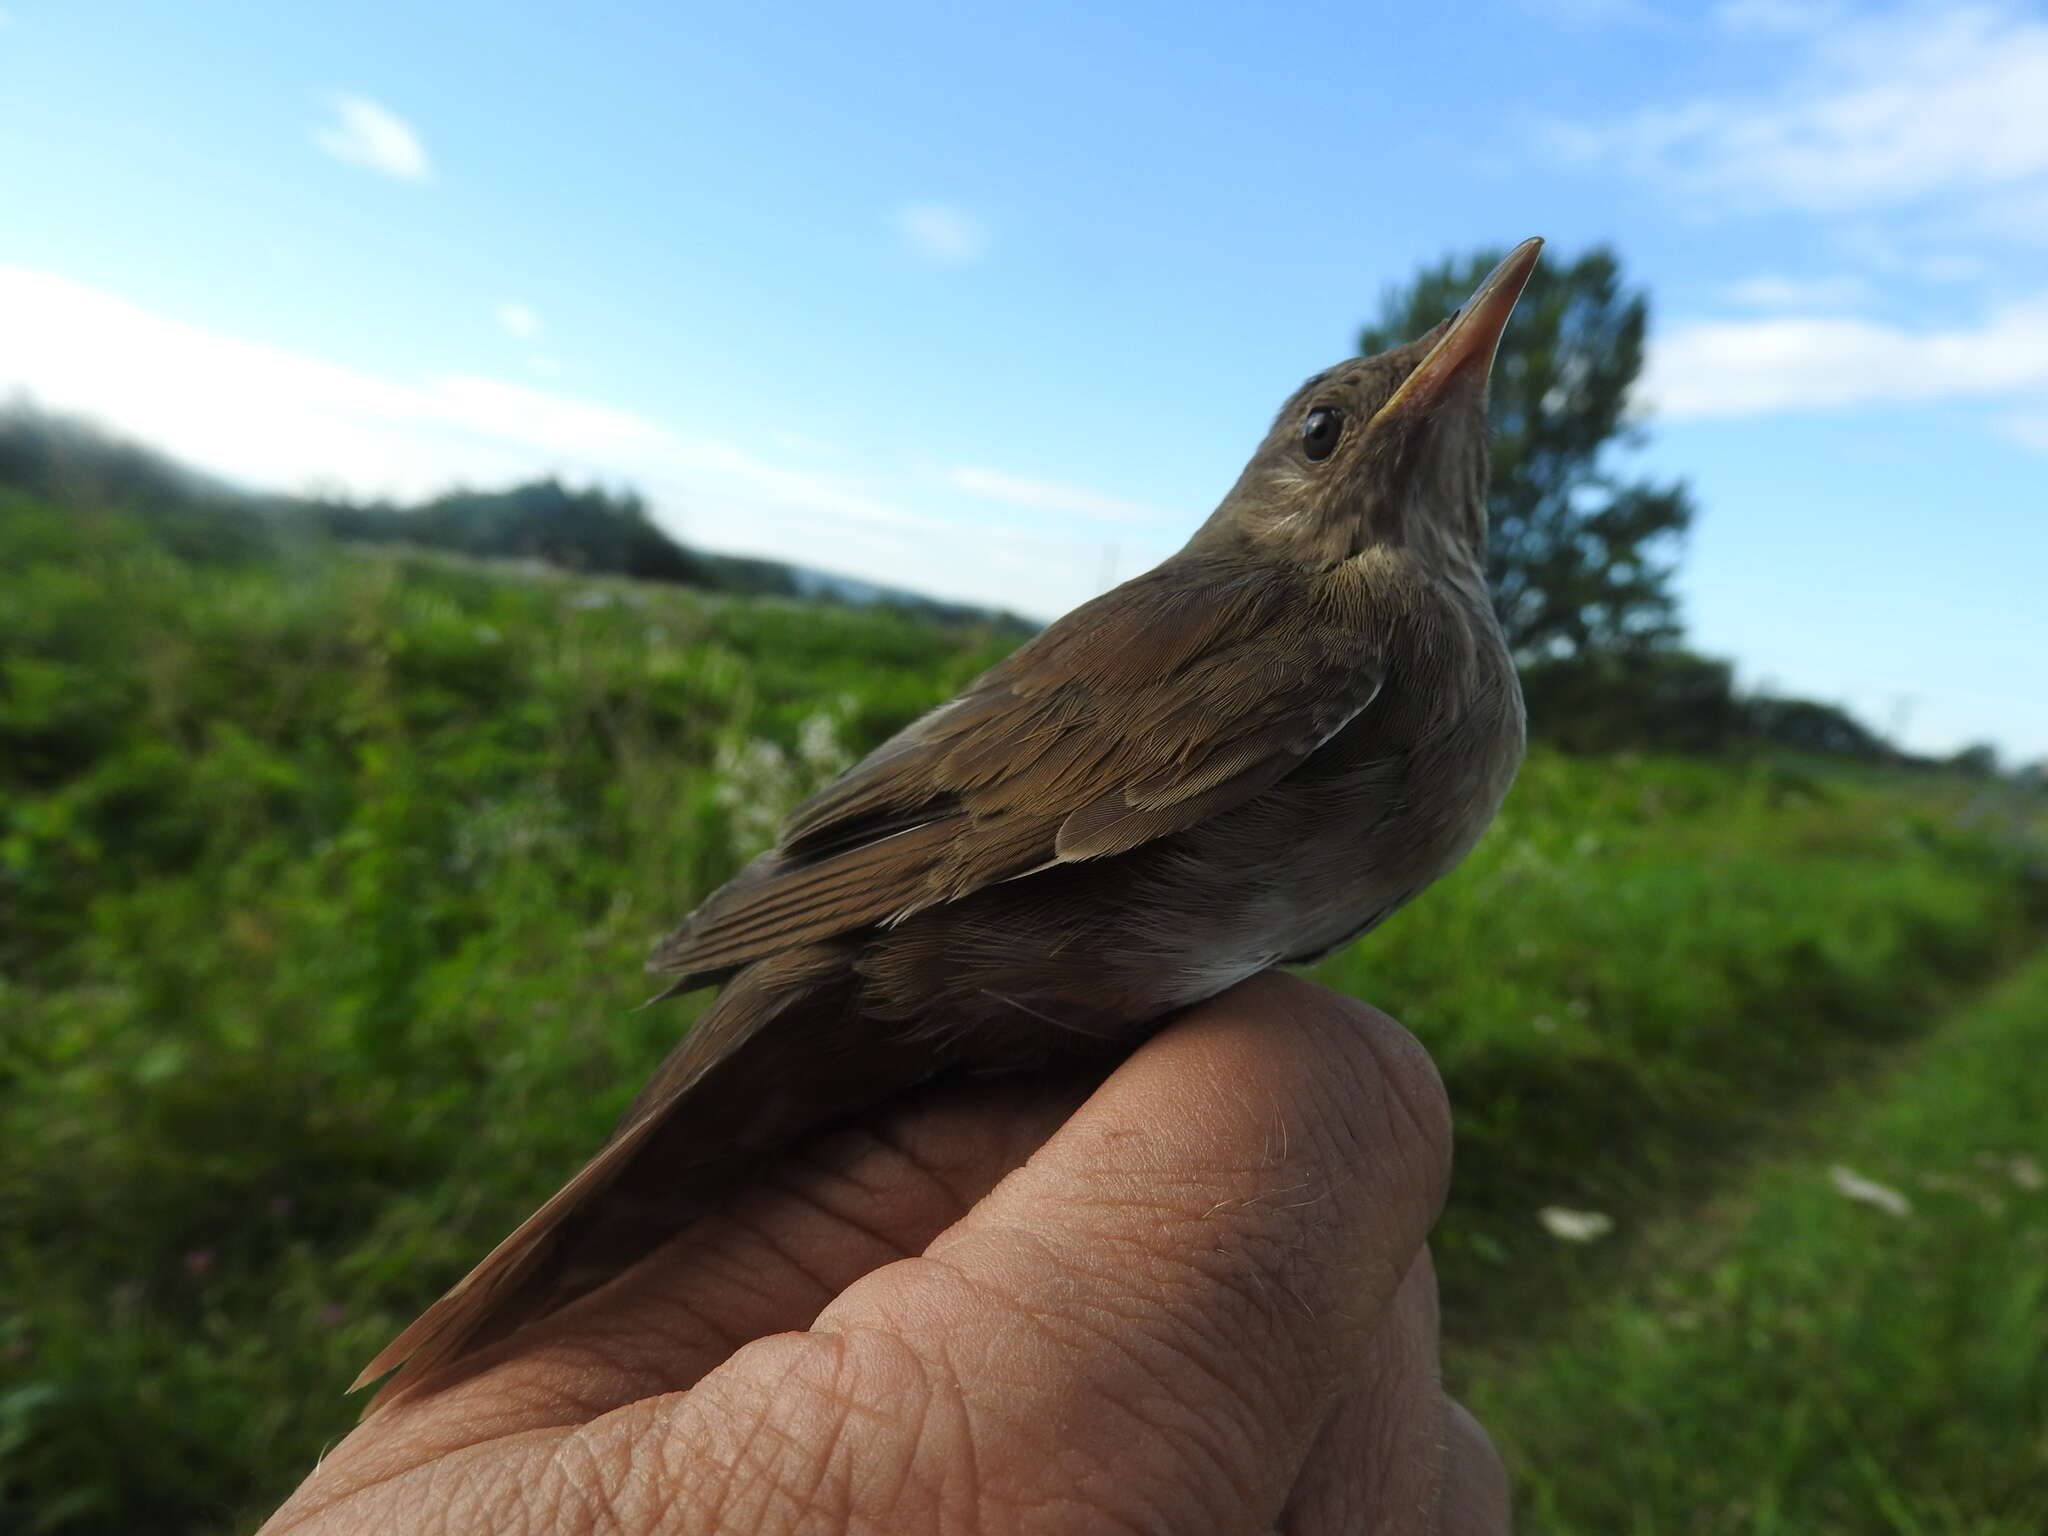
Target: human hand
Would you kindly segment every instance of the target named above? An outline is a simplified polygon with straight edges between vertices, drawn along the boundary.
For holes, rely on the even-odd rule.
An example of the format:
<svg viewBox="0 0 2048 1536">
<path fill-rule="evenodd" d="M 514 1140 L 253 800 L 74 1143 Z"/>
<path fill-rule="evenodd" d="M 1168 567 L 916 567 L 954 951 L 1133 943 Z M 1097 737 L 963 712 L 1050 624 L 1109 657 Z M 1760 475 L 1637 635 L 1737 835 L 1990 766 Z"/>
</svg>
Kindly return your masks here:
<svg viewBox="0 0 2048 1536">
<path fill-rule="evenodd" d="M 812 1148 L 606 1286 L 386 1407 L 340 1443 L 264 1529 L 271 1536 L 365 1531 L 645 1533 L 848 1531 L 1506 1532 L 1506 1478 L 1485 1433 L 1440 1388 L 1435 1284 L 1425 1243 L 1448 1181 L 1450 1128 L 1441 1086 L 1419 1044 L 1380 1013 L 1299 980 L 1268 974 L 1174 1022 L 1101 1084 L 956 1086 Z"/>
</svg>

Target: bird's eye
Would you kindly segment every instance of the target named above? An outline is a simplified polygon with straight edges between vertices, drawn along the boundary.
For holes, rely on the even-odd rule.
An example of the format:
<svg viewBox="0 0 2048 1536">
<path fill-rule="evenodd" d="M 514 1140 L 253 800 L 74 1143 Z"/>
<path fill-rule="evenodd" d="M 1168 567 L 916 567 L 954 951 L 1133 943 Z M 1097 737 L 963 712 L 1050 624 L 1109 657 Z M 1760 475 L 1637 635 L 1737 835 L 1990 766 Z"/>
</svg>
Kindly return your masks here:
<svg viewBox="0 0 2048 1536">
<path fill-rule="evenodd" d="M 1342 412 L 1333 408 L 1324 407 L 1311 410 L 1304 419 L 1302 430 L 1302 444 L 1305 455 L 1311 462 L 1319 462 L 1327 458 L 1334 449 L 1342 435 L 1344 420 Z"/>
</svg>

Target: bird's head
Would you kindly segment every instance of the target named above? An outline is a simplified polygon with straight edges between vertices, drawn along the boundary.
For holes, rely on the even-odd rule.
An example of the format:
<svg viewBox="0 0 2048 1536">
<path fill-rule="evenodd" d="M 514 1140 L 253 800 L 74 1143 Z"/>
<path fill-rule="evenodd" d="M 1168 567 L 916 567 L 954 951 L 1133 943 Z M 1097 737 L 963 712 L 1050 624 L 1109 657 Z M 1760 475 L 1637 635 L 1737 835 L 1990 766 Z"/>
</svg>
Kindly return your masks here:
<svg viewBox="0 0 2048 1536">
<path fill-rule="evenodd" d="M 1372 357 L 1351 359 L 1311 378 L 1289 399 L 1231 492 L 1192 541 L 1189 553 L 1236 551 L 1317 566 L 1333 565 L 1377 545 L 1402 545 L 1434 564 L 1476 569 L 1483 565 L 1489 444 L 1487 400 L 1489 374 L 1500 337 L 1541 252 L 1542 240 L 1533 237 L 1519 244 L 1481 284 L 1464 307 L 1422 337 Z"/>
</svg>

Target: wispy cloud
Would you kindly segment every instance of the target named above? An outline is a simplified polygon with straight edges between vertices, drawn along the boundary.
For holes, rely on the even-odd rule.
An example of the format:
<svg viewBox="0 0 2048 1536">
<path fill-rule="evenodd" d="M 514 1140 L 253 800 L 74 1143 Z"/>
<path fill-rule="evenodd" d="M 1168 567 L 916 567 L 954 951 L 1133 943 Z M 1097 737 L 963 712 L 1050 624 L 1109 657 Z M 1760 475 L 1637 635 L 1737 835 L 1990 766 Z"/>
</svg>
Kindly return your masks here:
<svg viewBox="0 0 2048 1536">
<path fill-rule="evenodd" d="M 2005 412 L 1995 418 L 1994 425 L 1998 431 L 2012 441 L 2037 453 L 2048 455 L 2048 400 L 2036 406 Z"/>
<path fill-rule="evenodd" d="M 215 473 L 255 487 L 296 490 L 313 486 L 365 495 L 416 497 L 459 483 L 496 485 L 547 473 L 636 483 L 678 535 L 707 546 L 765 554 L 940 594 L 1051 615 L 1094 593 L 1100 538 L 1042 531 L 1025 520 L 952 515 L 943 505 L 918 506 L 930 477 L 907 466 L 892 474 L 829 472 L 815 467 L 816 447 L 784 459 L 599 402 L 488 378 L 452 374 L 413 381 L 371 374 L 300 353 L 185 324 L 58 275 L 0 265 L 0 397 L 21 390 L 53 409 L 81 411 Z M 1086 504 L 1097 510 L 1131 507 L 1106 497 Z"/>
<path fill-rule="evenodd" d="M 333 119 L 313 132 L 316 145 L 335 159 L 405 181 L 423 183 L 433 179 L 433 167 L 419 135 L 408 122 L 383 105 L 362 95 L 331 93 L 325 98 Z"/>
<path fill-rule="evenodd" d="M 1169 515 L 1159 509 L 1082 486 L 1022 476 L 979 467 L 952 467 L 938 472 L 936 478 L 945 485 L 975 497 L 1025 509 L 1113 522 L 1138 524 L 1168 521 Z"/>
<path fill-rule="evenodd" d="M 901 207 L 896 214 L 897 227 L 908 248 L 915 254 L 936 264 L 957 265 L 970 263 L 980 258 L 987 248 L 988 238 L 986 227 L 979 219 L 956 207 L 935 203 L 912 203 Z"/>
<path fill-rule="evenodd" d="M 1997 308 L 1978 323 L 1962 327 L 1914 330 L 1851 317 L 1790 316 L 1740 321 L 1697 321 L 1680 325 L 1654 343 L 1642 388 L 1643 397 L 1661 414 L 1676 417 L 1731 417 L 1781 410 L 1838 407 L 1871 402 L 1952 398 L 2012 399 L 2048 385 L 2048 289 L 2025 301 Z"/>
<path fill-rule="evenodd" d="M 1792 278 L 1777 274 L 1760 274 L 1729 285 L 1723 292 L 1730 301 L 1745 308 L 1777 310 L 1802 309 L 1834 310 L 1866 303 L 1873 297 L 1872 285 L 1864 278 L 1849 273 L 1817 278 Z"/>
<path fill-rule="evenodd" d="M 1995 0 L 1861 7 L 1839 0 L 1724 0 L 1706 20 L 1729 48 L 1751 53 L 1760 88 L 1652 104 L 1604 121 L 1552 124 L 1551 146 L 1582 166 L 1654 185 L 1701 217 L 1771 216 L 1834 246 L 1839 270 L 1811 278 L 1761 272 L 1721 289 L 1723 304 L 1750 314 L 1685 319 L 1655 337 L 1641 397 L 1669 417 L 1726 417 L 1909 400 L 1981 400 L 1986 427 L 2039 447 L 2037 404 L 2048 389 L 2048 290 L 2035 291 L 2038 247 L 2048 244 L 2048 17 Z M 1941 323 L 1902 323 L 1918 284 L 1949 287 Z M 1975 300 L 1976 319 L 1955 321 L 1955 306 Z M 2011 274 L 2025 272 L 2029 285 L 2015 290 Z"/>
<path fill-rule="evenodd" d="M 1892 209 L 1952 198 L 2039 191 L 2048 177 L 2048 19 L 1997 4 L 1971 4 L 1858 13 L 1786 0 L 1742 0 L 1720 8 L 1717 24 L 1785 58 L 1778 86 L 1762 93 L 1700 97 L 1679 104 L 1650 106 L 1616 121 L 1554 124 L 1550 143 L 1572 160 L 1615 167 L 1678 191 L 1695 204 L 1739 213 L 1783 209 L 1830 215 Z"/>
<path fill-rule="evenodd" d="M 497 322 L 508 335 L 519 340 L 531 340 L 539 336 L 542 326 L 539 316 L 533 308 L 521 302 L 508 301 L 498 305 L 494 312 Z"/>
</svg>

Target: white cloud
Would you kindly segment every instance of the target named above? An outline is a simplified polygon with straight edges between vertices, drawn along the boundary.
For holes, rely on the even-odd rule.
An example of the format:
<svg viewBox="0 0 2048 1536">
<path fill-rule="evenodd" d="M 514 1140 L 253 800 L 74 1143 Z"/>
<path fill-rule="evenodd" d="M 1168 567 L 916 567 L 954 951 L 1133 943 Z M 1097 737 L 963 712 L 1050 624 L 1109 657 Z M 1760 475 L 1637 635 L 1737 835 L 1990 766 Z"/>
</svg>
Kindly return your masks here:
<svg viewBox="0 0 2048 1536">
<path fill-rule="evenodd" d="M 1761 274 L 1729 285 L 1723 292 L 1730 301 L 1750 309 L 1840 309 L 1868 301 L 1872 296 L 1871 285 L 1861 277 L 1845 274 L 1813 279 L 1795 279 L 1776 274 Z"/>
<path fill-rule="evenodd" d="M 1123 523 L 1156 523 L 1169 520 L 1170 514 L 1144 504 L 1108 495 L 1087 487 L 1015 475 L 979 467 L 954 467 L 939 472 L 936 478 L 944 484 L 975 497 L 1021 508 Z"/>
<path fill-rule="evenodd" d="M 907 204 L 898 210 L 896 217 L 897 226 L 908 247 L 917 255 L 938 264 L 959 265 L 977 260 L 986 251 L 987 231 L 982 222 L 960 209 L 936 203 Z"/>
<path fill-rule="evenodd" d="M 409 123 L 379 103 L 364 96 L 336 92 L 324 98 L 334 115 L 332 122 L 315 130 L 314 141 L 323 151 L 342 162 L 374 170 L 401 181 L 424 182 L 433 179 L 432 165 L 419 136 Z"/>
<path fill-rule="evenodd" d="M 499 324 L 506 333 L 516 339 L 529 340 L 536 338 L 542 329 L 541 321 L 535 310 L 526 304 L 509 300 L 497 306 L 494 313 Z"/>
<path fill-rule="evenodd" d="M 1994 418 L 1993 425 L 1998 432 L 2019 445 L 2048 456 L 2048 398 L 2032 406 L 2004 412 Z"/>
<path fill-rule="evenodd" d="M 1641 394 L 1654 410 L 1673 417 L 1725 417 L 1905 400 L 1976 399 L 2010 414 L 1985 422 L 2015 440 L 2040 444 L 2034 401 L 2048 385 L 2048 293 L 2012 284 L 2040 282 L 2038 259 L 2007 248 L 2048 245 L 2048 18 L 1992 0 L 1855 9 L 1841 0 L 1725 0 L 1710 17 L 1732 49 L 1750 49 L 1774 86 L 1649 106 L 1614 121 L 1552 125 L 1551 144 L 1572 159 L 1665 187 L 1697 215 L 1787 214 L 1835 246 L 1841 270 L 1818 278 L 1758 273 L 1724 287 L 1721 299 L 1751 315 L 1683 322 L 1655 337 Z M 1871 317 L 1882 298 L 1889 313 L 1907 313 L 1916 286 L 1937 283 L 1977 306 L 1977 320 L 1918 325 Z"/>
<path fill-rule="evenodd" d="M 1877 401 L 1964 397 L 2001 398 L 2048 386 L 2048 289 L 2025 301 L 1999 307 L 1977 324 L 1962 327 L 1914 330 L 1851 317 L 1802 315 L 1739 321 L 1698 321 L 1682 324 L 1654 342 L 1642 387 L 1643 398 L 1660 414 L 1680 418 L 1741 416 L 1777 410 L 1839 407 Z"/>
<path fill-rule="evenodd" d="M 408 382 L 335 365 L 308 355 L 184 324 L 59 276 L 0 265 L 0 398 L 19 390 L 52 409 L 81 412 L 200 467 L 252 486 L 414 498 L 457 484 L 500 485 L 542 474 L 635 483 L 678 536 L 709 547 L 764 554 L 939 594 L 1051 616 L 1094 594 L 1099 541 L 1046 533 L 1025 522 L 953 516 L 915 506 L 925 478 L 907 469 L 894 476 L 830 473 L 665 425 L 639 413 L 499 380 L 457 375 Z"/>
<path fill-rule="evenodd" d="M 1676 188 L 1691 201 L 1738 212 L 1786 209 L 1832 214 L 1898 208 L 1940 199 L 2037 189 L 2048 176 L 2048 19 L 1990 4 L 1919 7 L 1856 15 L 1778 0 L 1743 0 L 1719 12 L 1720 25 L 1737 34 L 1749 34 L 1792 61 L 1789 77 L 1774 93 L 1713 97 L 1645 109 L 1616 123 L 1554 125 L 1550 142 L 1572 160 L 1607 164 Z"/>
</svg>

